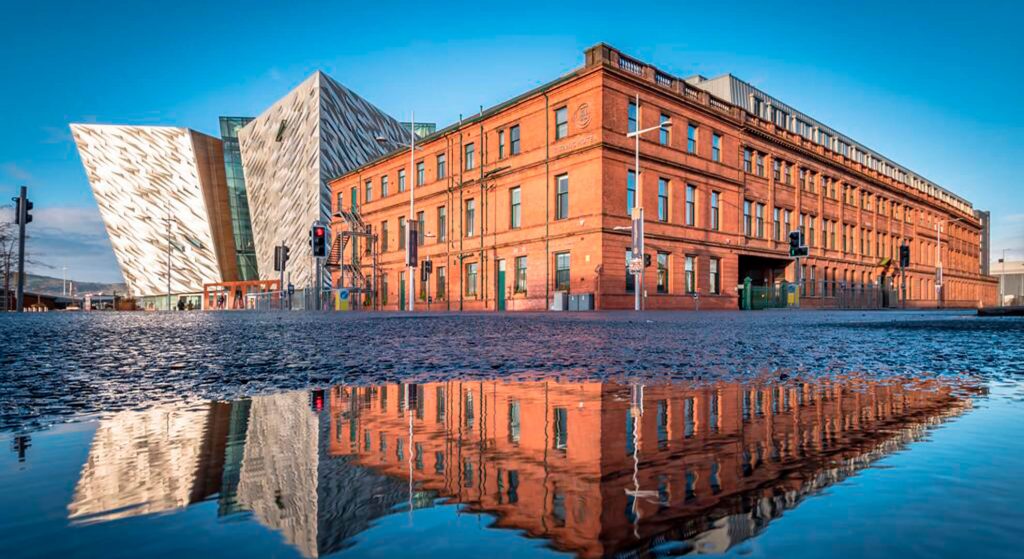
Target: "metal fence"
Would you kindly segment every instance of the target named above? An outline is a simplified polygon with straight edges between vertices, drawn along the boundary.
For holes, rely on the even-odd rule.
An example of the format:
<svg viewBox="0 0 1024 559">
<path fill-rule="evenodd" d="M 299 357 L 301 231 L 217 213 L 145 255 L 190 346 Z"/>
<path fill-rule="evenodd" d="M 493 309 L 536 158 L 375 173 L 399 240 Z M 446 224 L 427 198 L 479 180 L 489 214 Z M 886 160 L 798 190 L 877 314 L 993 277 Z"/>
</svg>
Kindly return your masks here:
<svg viewBox="0 0 1024 559">
<path fill-rule="evenodd" d="M 251 294 L 247 295 L 245 310 L 266 311 L 347 311 L 358 307 L 355 303 L 355 294 L 344 288 L 324 289 L 320 294 L 320 301 L 316 300 L 316 292 L 311 289 L 298 289 L 290 294 L 286 291 L 277 291 Z"/>
<path fill-rule="evenodd" d="M 872 284 L 846 284 L 842 282 L 817 282 L 813 287 L 806 285 L 802 298 L 811 305 L 823 308 L 850 309 L 876 309 L 899 308 L 900 302 L 898 291 L 892 287 Z"/>
<path fill-rule="evenodd" d="M 749 286 L 749 296 L 741 290 L 741 308 L 752 310 L 804 307 L 810 308 L 853 309 L 882 309 L 899 307 L 899 294 L 896 289 L 886 286 L 854 284 L 822 281 L 818 282 L 804 282 L 798 289 L 796 284 L 783 283 L 759 286 L 753 285 Z"/>
</svg>

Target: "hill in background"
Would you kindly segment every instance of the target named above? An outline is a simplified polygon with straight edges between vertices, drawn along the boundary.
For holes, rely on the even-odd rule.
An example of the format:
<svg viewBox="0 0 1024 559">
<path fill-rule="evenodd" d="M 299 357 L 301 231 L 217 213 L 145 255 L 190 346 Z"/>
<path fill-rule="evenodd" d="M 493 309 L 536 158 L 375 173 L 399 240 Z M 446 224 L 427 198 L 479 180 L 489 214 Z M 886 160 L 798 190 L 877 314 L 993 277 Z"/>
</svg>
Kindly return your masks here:
<svg viewBox="0 0 1024 559">
<path fill-rule="evenodd" d="M 33 293 L 57 295 L 62 295 L 62 279 L 46 276 L 31 274 L 26 274 L 25 291 Z M 110 294 L 115 291 L 121 294 L 127 294 L 127 286 L 123 283 L 78 282 L 73 281 L 75 294 L 96 293 Z M 16 274 L 12 274 L 11 283 L 11 289 L 14 290 L 16 285 Z M 4 287 L 0 284 L 0 290 Z"/>
</svg>

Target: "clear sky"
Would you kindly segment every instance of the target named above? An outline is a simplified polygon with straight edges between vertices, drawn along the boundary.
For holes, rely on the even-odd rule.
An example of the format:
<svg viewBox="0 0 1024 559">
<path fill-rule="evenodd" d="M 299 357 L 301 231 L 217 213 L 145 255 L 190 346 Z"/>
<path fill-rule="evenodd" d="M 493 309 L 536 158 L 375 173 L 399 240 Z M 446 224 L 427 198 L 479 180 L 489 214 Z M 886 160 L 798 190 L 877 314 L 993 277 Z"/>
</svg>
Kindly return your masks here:
<svg viewBox="0 0 1024 559">
<path fill-rule="evenodd" d="M 31 245 L 35 272 L 58 276 L 65 265 L 70 278 L 114 282 L 121 278 L 68 128 L 71 122 L 178 125 L 218 136 L 218 115 L 255 115 L 319 68 L 398 119 L 407 120 L 411 108 L 420 120 L 445 124 L 532 88 L 582 64 L 584 48 L 602 40 L 676 75 L 732 73 L 993 213 L 994 258 L 1005 248 L 1024 259 L 1024 196 L 1020 180 L 1024 156 L 1024 31 L 1024 2 L 753 2 L 532 2 L 265 2 L 261 1 L 3 2 L 4 24 L 0 39 L 0 194 L 6 199 L 27 183 L 36 206 Z"/>
</svg>

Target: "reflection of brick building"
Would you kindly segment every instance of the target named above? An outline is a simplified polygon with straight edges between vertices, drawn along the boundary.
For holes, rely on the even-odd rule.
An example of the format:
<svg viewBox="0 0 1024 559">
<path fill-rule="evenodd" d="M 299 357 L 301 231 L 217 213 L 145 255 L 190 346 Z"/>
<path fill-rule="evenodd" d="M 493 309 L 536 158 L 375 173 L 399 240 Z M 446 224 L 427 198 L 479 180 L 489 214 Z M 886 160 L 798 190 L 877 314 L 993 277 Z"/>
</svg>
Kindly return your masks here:
<svg viewBox="0 0 1024 559">
<path fill-rule="evenodd" d="M 845 378 L 827 384 L 794 386 L 723 384 L 688 390 L 677 385 L 643 388 L 609 384 L 467 382 L 335 388 L 330 391 L 330 455 L 353 456 L 358 464 L 400 479 L 412 478 L 420 488 L 497 516 L 496 525 L 525 531 L 532 536 L 549 538 L 555 547 L 592 557 L 648 545 L 658 535 L 717 552 L 755 534 L 782 510 L 794 506 L 804 495 L 843 478 L 917 435 L 931 422 L 962 410 L 970 402 L 956 397 L 949 386 L 915 381 L 880 384 Z"/>
<path fill-rule="evenodd" d="M 634 287 L 626 272 L 631 210 L 639 199 L 645 212 L 646 251 L 653 261 L 644 278 L 650 308 L 693 309 L 692 291 L 701 292 L 704 308 L 736 308 L 736 286 L 749 276 L 756 285 L 795 279 L 795 266 L 788 254 L 787 232 L 803 229 L 810 252 L 804 276 L 811 305 L 834 296 L 837 284 L 889 285 L 896 276 L 898 248 L 905 241 L 912 249 L 907 286 L 913 305 L 936 306 L 937 247 L 944 267 L 946 305 L 972 305 L 995 298 L 995 283 L 980 273 L 981 225 L 970 203 L 733 76 L 679 78 L 601 44 L 587 50 L 583 67 L 422 139 L 412 163 L 407 149 L 399 149 L 331 181 L 333 211 L 357 209 L 363 221 L 381 235 L 378 285 L 387 310 L 401 307 L 405 277 L 403 232 L 409 221 L 420 224 L 419 258 L 433 260 L 435 275 L 428 284 L 415 291 L 435 298 L 434 310 L 534 310 L 547 308 L 553 292 L 595 293 L 597 308 L 632 308 Z M 626 132 L 654 127 L 640 142 L 640 179 L 635 181 L 634 142 Z M 408 215 L 410 181 L 415 181 L 416 215 Z M 368 275 L 371 258 L 362 257 L 362 272 Z M 659 134 L 657 125 L 671 120 L 671 128 Z M 340 218 L 331 225 L 336 230 L 348 227 Z"/>
</svg>

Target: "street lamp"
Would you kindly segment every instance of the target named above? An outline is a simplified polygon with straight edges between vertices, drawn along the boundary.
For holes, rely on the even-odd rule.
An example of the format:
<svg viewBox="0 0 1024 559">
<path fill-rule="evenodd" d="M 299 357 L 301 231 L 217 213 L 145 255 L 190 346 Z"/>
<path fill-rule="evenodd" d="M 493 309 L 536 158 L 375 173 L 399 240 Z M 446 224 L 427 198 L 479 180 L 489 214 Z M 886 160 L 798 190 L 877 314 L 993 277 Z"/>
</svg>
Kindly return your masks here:
<svg viewBox="0 0 1024 559">
<path fill-rule="evenodd" d="M 636 204 L 632 210 L 633 257 L 630 264 L 636 279 L 634 283 L 635 299 L 635 310 L 640 312 L 642 305 L 642 298 L 644 267 L 644 234 L 643 189 L 639 162 L 640 154 L 640 136 L 645 133 L 657 130 L 668 129 L 671 125 L 671 118 L 655 126 L 640 130 L 639 126 L 642 121 L 639 94 L 636 94 L 635 103 L 637 114 L 637 131 L 627 132 L 626 137 L 635 139 L 635 154 Z"/>
<path fill-rule="evenodd" d="M 414 215 L 414 193 L 417 177 L 415 167 L 415 150 L 419 149 L 415 144 L 415 115 L 412 111 L 410 121 L 410 143 L 408 144 L 410 161 L 409 176 L 409 207 L 406 249 L 407 279 L 407 297 L 409 313 L 414 311 L 414 299 L 415 263 L 412 258 L 412 251 L 417 250 L 412 244 L 417 241 L 411 238 L 411 233 L 413 229 Z M 381 143 L 388 142 L 386 138 L 379 136 L 375 139 Z"/>
<path fill-rule="evenodd" d="M 937 307 L 942 308 L 943 282 L 944 284 L 941 255 L 941 231 L 942 225 L 954 223 L 963 220 L 962 216 L 954 219 L 948 220 L 941 222 L 936 222 L 935 226 L 936 232 L 936 256 L 937 268 L 936 287 Z"/>
</svg>

